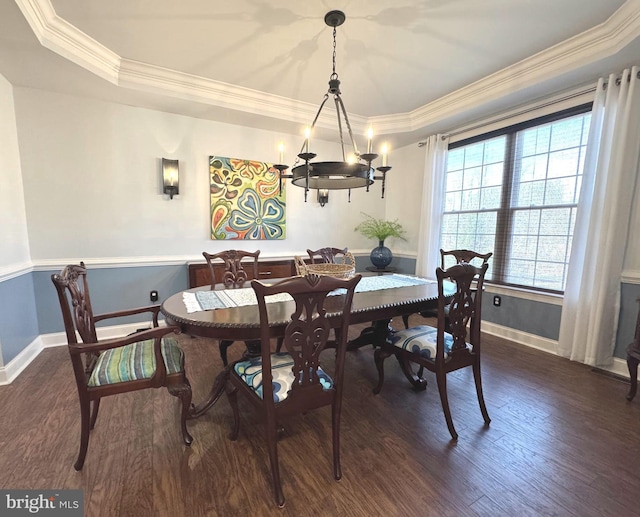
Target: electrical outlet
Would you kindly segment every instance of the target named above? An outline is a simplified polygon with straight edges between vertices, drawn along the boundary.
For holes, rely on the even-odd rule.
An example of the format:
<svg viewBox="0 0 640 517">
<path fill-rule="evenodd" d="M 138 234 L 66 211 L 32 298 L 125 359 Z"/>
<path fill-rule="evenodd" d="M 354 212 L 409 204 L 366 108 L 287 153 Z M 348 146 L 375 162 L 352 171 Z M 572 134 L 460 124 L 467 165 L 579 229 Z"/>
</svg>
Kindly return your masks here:
<svg viewBox="0 0 640 517">
<path fill-rule="evenodd" d="M 493 305 L 497 307 L 500 307 L 501 305 L 501 296 L 495 295 L 493 298 Z"/>
<path fill-rule="evenodd" d="M 150 301 L 153 302 L 157 302 L 159 298 L 158 293 L 158 291 L 154 290 L 153 289 L 150 293 Z"/>
</svg>

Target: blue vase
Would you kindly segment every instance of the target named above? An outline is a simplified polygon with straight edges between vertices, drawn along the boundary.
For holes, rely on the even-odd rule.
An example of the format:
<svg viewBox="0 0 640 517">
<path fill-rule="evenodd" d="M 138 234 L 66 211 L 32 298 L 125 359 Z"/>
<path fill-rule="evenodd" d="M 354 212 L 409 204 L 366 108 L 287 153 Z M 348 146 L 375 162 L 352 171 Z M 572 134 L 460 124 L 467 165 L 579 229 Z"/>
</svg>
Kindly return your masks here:
<svg viewBox="0 0 640 517">
<path fill-rule="evenodd" d="M 378 269 L 385 269 L 391 262 L 393 258 L 392 253 L 390 249 L 384 246 L 384 241 L 380 241 L 378 246 L 372 250 L 370 255 L 370 259 L 373 265 Z"/>
</svg>

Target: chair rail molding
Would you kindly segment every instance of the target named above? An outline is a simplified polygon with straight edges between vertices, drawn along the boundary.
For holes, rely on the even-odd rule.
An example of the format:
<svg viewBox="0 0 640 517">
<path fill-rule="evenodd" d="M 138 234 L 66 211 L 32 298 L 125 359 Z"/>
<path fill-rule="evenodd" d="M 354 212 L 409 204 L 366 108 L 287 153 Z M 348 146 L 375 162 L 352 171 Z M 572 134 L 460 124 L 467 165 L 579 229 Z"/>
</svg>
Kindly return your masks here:
<svg viewBox="0 0 640 517">
<path fill-rule="evenodd" d="M 26 262 L 10 265 L 0 267 L 0 282 L 6 281 L 23 275 L 31 272 L 34 270 L 34 266 L 32 262 Z"/>
<path fill-rule="evenodd" d="M 621 277 L 621 282 L 628 284 L 640 284 L 640 270 L 623 270 Z"/>
</svg>

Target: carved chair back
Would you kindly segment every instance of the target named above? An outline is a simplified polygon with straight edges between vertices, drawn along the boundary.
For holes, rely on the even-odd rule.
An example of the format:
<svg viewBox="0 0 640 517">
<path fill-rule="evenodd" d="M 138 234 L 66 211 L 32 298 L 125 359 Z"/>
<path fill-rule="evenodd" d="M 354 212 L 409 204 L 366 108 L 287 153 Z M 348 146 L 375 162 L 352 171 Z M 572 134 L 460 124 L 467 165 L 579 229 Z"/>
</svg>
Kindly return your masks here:
<svg viewBox="0 0 640 517">
<path fill-rule="evenodd" d="M 480 266 L 488 263 L 489 259 L 493 254 L 492 251 L 486 254 L 482 254 L 471 250 L 466 249 L 450 250 L 446 251 L 440 248 L 441 260 L 441 268 L 446 270 L 448 266 L 453 263 L 447 259 L 452 257 L 456 264 L 463 262 Z"/>
<path fill-rule="evenodd" d="M 468 351 L 466 343 L 470 343 L 474 354 L 480 355 L 480 337 L 481 305 L 484 277 L 489 264 L 485 262 L 479 269 L 465 262 L 461 262 L 445 270 L 437 268 L 436 275 L 438 283 L 438 325 L 436 359 L 436 364 L 445 359 L 445 330 L 451 334 L 453 342 L 449 353 L 453 358 L 458 350 Z M 445 296 L 444 285 L 446 279 L 456 284 L 456 290 L 451 300 Z M 469 327 L 469 335 L 467 335 L 467 327 Z"/>
<path fill-rule="evenodd" d="M 341 249 L 332 247 L 326 247 L 315 250 L 306 249 L 312 264 L 319 263 L 344 263 L 346 259 L 346 255 L 348 251 L 348 248 Z"/>
<path fill-rule="evenodd" d="M 239 250 L 227 250 L 215 254 L 203 253 L 209 267 L 211 287 L 213 289 L 216 283 L 215 262 L 221 260 L 224 264 L 224 272 L 222 276 L 221 283 L 227 288 L 242 288 L 246 281 L 258 277 L 258 258 L 261 250 L 250 252 Z M 247 260 L 246 263 L 250 263 L 252 268 L 250 277 L 241 262 L 246 259 L 251 259 L 251 261 Z"/>
<path fill-rule="evenodd" d="M 471 250 L 463 249 L 446 251 L 440 248 L 441 260 L 441 269 L 446 270 L 449 264 L 454 265 L 452 264 L 468 263 L 474 265 L 478 264 L 480 266 L 487 264 L 493 253 L 481 254 Z M 422 311 L 418 314 L 425 318 L 437 316 L 437 312 L 434 308 L 429 310 Z M 403 315 L 402 317 L 404 322 L 405 328 L 409 328 L 409 315 Z M 447 324 L 446 330 L 448 331 L 448 317 L 445 316 L 445 321 Z"/>
<path fill-rule="evenodd" d="M 99 354 L 94 352 L 85 355 L 86 364 L 82 364 L 82 354 L 74 353 L 78 340 L 76 336 L 80 336 L 81 343 L 97 343 L 97 337 L 94 317 L 90 299 L 86 268 L 83 262 L 78 265 L 68 265 L 58 274 L 52 275 L 52 280 L 56 288 L 63 317 L 63 321 L 75 376 L 79 385 L 86 387 L 87 381 Z"/>
</svg>

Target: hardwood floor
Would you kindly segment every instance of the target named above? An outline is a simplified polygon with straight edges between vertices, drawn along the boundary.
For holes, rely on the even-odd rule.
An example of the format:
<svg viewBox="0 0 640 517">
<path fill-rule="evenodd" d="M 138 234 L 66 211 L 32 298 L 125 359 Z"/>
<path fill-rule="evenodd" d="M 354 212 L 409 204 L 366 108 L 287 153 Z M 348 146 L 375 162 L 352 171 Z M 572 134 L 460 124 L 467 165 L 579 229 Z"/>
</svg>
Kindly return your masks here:
<svg viewBox="0 0 640 517">
<path fill-rule="evenodd" d="M 492 424 L 486 429 L 478 407 L 470 369 L 448 375 L 449 400 L 459 439 L 451 443 L 433 375 L 426 373 L 429 384 L 426 392 L 413 392 L 393 358 L 386 360 L 386 382 L 379 396 L 372 395 L 377 376 L 370 347 L 347 355 L 342 425 L 342 481 L 332 478 L 330 413 L 327 408 L 284 422 L 287 433 L 278 446 L 286 505 L 282 510 L 276 508 L 272 498 L 267 453 L 255 413 L 242 416 L 239 441 L 230 442 L 231 411 L 224 397 L 207 415 L 188 424 L 195 441 L 190 449 L 182 444 L 178 418 L 179 402 L 162 388 L 103 399 L 83 471 L 72 469 L 79 443 L 79 406 L 66 347 L 45 350 L 11 385 L 0 388 L 0 486 L 4 488 L 39 489 L 83 488 L 86 516 L 317 516 L 542 516 L 633 516 L 640 515 L 640 400 L 626 402 L 627 382 L 594 372 L 587 366 L 485 335 L 483 343 L 483 386 Z M 179 336 L 187 357 L 187 370 L 197 402 L 207 394 L 213 374 L 221 368 L 216 344 L 206 340 Z M 237 342 L 229 350 L 230 359 L 239 356 L 243 345 Z"/>
</svg>

